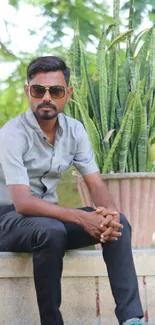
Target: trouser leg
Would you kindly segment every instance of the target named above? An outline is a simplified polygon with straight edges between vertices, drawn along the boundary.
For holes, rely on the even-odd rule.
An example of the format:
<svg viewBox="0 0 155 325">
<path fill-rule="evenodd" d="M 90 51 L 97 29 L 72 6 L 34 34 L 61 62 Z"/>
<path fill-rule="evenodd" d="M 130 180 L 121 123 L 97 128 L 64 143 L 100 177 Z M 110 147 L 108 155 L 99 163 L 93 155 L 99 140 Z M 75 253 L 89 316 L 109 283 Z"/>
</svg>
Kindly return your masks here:
<svg viewBox="0 0 155 325">
<path fill-rule="evenodd" d="M 136 317 L 141 318 L 143 317 L 143 313 L 141 304 L 139 294 L 137 279 L 134 266 L 131 245 L 131 228 L 125 216 L 121 215 L 120 220 L 124 227 L 122 230 L 122 236 L 115 242 L 108 242 L 103 245 L 103 255 L 107 268 L 110 282 L 112 291 L 116 304 L 116 308 L 115 312 L 120 324 L 124 321 L 131 318 Z"/>
<path fill-rule="evenodd" d="M 142 318 L 143 314 L 142 308 L 140 300 L 138 287 L 137 278 L 133 261 L 131 245 L 131 228 L 125 216 L 121 215 L 120 220 L 124 227 L 122 231 L 122 235 L 117 241 L 111 242 L 106 242 L 103 246 L 103 257 L 106 264 L 109 278 L 113 295 L 116 303 L 116 315 L 120 323 L 128 319 L 135 317 Z M 74 249 L 91 245 L 98 243 L 98 241 L 85 232 L 81 227 L 71 224 L 67 224 L 66 226 L 68 241 L 68 249 Z M 87 208 L 88 211 L 93 211 L 93 208 Z"/>
<path fill-rule="evenodd" d="M 66 241 L 67 237 L 66 230 L 62 222 L 52 218 L 36 217 L 25 217 L 16 213 L 15 211 L 11 211 L 11 212 L 4 214 L 0 217 L 0 251 L 25 252 L 32 253 L 33 257 L 34 275 L 34 279 L 41 321 L 41 325 L 62 325 L 63 321 L 59 309 L 61 301 L 61 290 L 60 281 L 62 270 L 62 262 L 66 246 Z"/>
</svg>

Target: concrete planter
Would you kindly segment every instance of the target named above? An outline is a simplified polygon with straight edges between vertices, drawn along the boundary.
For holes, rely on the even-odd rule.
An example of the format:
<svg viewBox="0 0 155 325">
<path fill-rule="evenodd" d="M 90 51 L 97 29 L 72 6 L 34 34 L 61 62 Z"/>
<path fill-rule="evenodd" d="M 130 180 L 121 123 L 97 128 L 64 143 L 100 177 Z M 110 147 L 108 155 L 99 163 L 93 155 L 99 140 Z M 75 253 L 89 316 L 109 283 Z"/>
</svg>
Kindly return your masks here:
<svg viewBox="0 0 155 325">
<path fill-rule="evenodd" d="M 114 174 L 105 174 L 101 176 L 107 184 L 108 188 L 114 199 L 116 204 L 120 211 L 122 213 L 126 216 L 130 223 L 132 227 L 132 248 L 148 248 L 152 246 L 153 234 L 155 231 L 155 173 L 118 173 Z M 79 177 L 77 183 L 78 181 L 78 189 L 83 205 L 93 207 L 93 203 L 90 196 L 88 189 L 83 179 Z"/>
</svg>

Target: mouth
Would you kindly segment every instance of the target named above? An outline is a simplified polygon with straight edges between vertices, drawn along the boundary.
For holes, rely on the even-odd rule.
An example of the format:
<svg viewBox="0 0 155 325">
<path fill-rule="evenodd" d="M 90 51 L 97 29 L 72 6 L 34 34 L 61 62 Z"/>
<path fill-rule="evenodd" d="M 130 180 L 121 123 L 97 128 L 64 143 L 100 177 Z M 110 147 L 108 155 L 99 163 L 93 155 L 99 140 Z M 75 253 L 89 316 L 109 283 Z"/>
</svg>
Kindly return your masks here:
<svg viewBox="0 0 155 325">
<path fill-rule="evenodd" d="M 48 107 L 49 106 L 45 106 L 39 110 L 43 111 L 41 110 L 46 111 L 50 111 L 48 112 L 53 111 L 53 109 Z"/>
</svg>

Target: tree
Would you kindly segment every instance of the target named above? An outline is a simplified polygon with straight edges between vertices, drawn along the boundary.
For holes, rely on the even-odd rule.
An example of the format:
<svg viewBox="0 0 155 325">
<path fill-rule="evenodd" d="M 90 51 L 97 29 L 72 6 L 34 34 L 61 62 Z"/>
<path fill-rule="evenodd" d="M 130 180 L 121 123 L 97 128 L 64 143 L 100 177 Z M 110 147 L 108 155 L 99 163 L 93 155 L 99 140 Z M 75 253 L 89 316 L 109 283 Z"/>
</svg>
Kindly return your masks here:
<svg viewBox="0 0 155 325">
<path fill-rule="evenodd" d="M 150 21 L 155 22 L 155 0 L 134 0 L 134 28 L 140 27 L 139 26 L 142 22 L 143 17 L 148 17 Z M 122 8 L 122 10 L 130 9 L 129 8 L 130 4 L 130 0 L 126 1 Z"/>
<path fill-rule="evenodd" d="M 10 0 L 9 3 L 18 9 L 19 4 L 23 2 L 40 8 L 40 15 L 44 16 L 46 19 L 44 26 L 41 26 L 41 29 L 45 28 L 46 34 L 43 40 L 44 45 L 48 44 L 48 45 L 52 42 L 58 42 L 62 44 L 64 36 L 68 35 L 68 28 L 73 30 L 76 22 L 78 19 L 81 32 L 81 36 L 83 43 L 89 42 L 93 42 L 94 37 L 98 39 L 100 36 L 101 28 L 104 22 L 108 24 L 112 23 L 112 19 L 107 12 L 108 8 L 105 4 L 105 2 L 99 3 L 95 0 L 87 1 L 89 0 L 71 0 L 73 1 L 59 0 L 21 0 L 20 1 L 14 0 Z"/>
<path fill-rule="evenodd" d="M 8 76 L 8 77 L 5 81 L 1 81 L 0 94 L 0 127 L 8 120 L 14 117 L 18 114 L 24 111 L 27 107 L 27 102 L 26 97 L 24 93 L 23 86 L 25 83 L 26 68 L 27 62 L 22 61 L 18 61 L 17 65 L 12 75 Z"/>
<path fill-rule="evenodd" d="M 23 2 L 34 6 L 40 8 L 41 15 L 46 18 L 46 23 L 40 29 L 44 28 L 46 33 L 42 43 L 44 46 L 48 45 L 52 42 L 58 42 L 64 46 L 63 42 L 64 36 L 68 35 L 68 28 L 73 29 L 77 20 L 79 21 L 80 33 L 83 44 L 85 44 L 88 42 L 93 42 L 96 37 L 98 40 L 101 34 L 101 29 L 104 23 L 108 25 L 112 23 L 113 19 L 108 14 L 108 0 L 99 2 L 95 0 L 87 1 L 89 0 L 73 0 L 69 1 L 65 0 L 22 0 L 9 0 L 10 4 L 17 8 L 19 7 L 19 4 Z M 139 26 L 142 22 L 142 18 L 146 16 L 149 17 L 150 21 L 155 22 L 155 17 L 154 0 L 134 0 L 134 28 Z M 123 11 L 129 8 L 129 0 L 126 0 L 121 10 Z M 30 31 L 33 33 L 35 31 Z"/>
</svg>

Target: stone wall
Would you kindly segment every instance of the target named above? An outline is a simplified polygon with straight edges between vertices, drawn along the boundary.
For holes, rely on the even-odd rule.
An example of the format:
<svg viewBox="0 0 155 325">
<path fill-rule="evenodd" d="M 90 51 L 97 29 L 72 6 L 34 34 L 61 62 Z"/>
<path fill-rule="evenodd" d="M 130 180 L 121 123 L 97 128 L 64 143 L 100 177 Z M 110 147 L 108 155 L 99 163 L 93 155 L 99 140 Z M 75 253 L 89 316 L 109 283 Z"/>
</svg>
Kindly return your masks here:
<svg viewBox="0 0 155 325">
<path fill-rule="evenodd" d="M 82 251 L 71 251 L 67 253 L 64 259 L 64 268 L 62 282 L 62 298 L 63 300 L 61 308 L 63 315 L 65 325 L 114 325 L 118 324 L 117 320 L 114 313 L 115 305 L 110 288 L 105 265 L 102 260 L 101 251 Z M 0 253 L 0 325 L 40 325 L 33 281 L 32 261 L 30 255 L 24 254 Z M 155 249 L 133 250 L 133 254 L 137 273 L 141 298 L 145 315 L 145 321 L 149 319 L 150 325 L 155 325 Z"/>
</svg>

